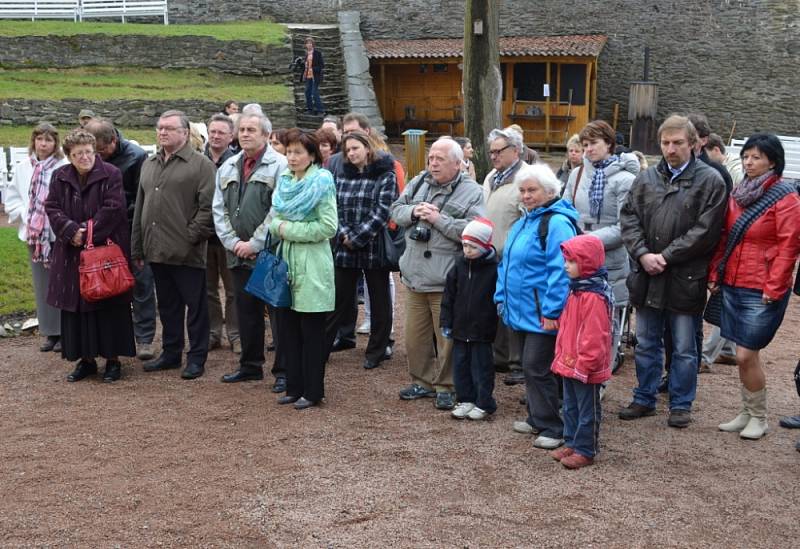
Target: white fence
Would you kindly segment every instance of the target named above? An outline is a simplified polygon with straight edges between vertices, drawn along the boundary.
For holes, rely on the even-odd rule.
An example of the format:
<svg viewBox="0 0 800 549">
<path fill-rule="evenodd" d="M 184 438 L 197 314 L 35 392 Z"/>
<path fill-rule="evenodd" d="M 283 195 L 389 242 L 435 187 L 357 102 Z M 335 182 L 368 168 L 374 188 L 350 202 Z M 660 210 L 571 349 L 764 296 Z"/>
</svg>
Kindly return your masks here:
<svg viewBox="0 0 800 549">
<path fill-rule="evenodd" d="M 71 19 L 76 22 L 89 18 L 121 18 L 122 22 L 126 23 L 126 17 L 149 16 L 163 17 L 164 25 L 168 24 L 168 11 L 167 0 L 0 0 L 0 19 L 29 19 L 33 21 L 44 19 Z"/>
</svg>

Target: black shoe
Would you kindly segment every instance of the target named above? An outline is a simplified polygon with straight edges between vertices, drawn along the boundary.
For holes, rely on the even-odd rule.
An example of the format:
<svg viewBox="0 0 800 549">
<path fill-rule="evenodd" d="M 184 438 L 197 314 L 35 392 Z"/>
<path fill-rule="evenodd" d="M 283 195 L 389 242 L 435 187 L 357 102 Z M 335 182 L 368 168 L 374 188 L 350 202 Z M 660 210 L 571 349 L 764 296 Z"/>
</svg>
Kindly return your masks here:
<svg viewBox="0 0 800 549">
<path fill-rule="evenodd" d="M 317 401 L 312 401 L 308 400 L 301 396 L 294 404 L 294 409 L 301 410 L 316 406 L 320 403 Z"/>
<path fill-rule="evenodd" d="M 56 336 L 47 336 L 47 337 L 40 347 L 40 352 L 49 352 L 54 351 L 59 352 L 61 351 L 60 342 L 60 337 Z M 55 348 L 57 344 L 59 348 L 57 351 Z"/>
<path fill-rule="evenodd" d="M 281 405 L 290 404 L 292 404 L 296 402 L 300 399 L 300 397 L 288 395 L 284 395 L 284 396 L 278 398 L 277 403 Z"/>
<path fill-rule="evenodd" d="M 380 366 L 381 361 L 372 361 L 368 359 L 366 359 L 363 365 L 363 368 L 369 370 L 374 369 Z"/>
<path fill-rule="evenodd" d="M 77 382 L 91 375 L 95 375 L 97 372 L 97 366 L 95 362 L 91 361 L 80 360 L 76 365 L 75 369 L 66 378 L 68 382 Z"/>
<path fill-rule="evenodd" d="M 691 422 L 691 412 L 688 410 L 684 410 L 681 409 L 677 410 L 671 410 L 669 414 L 668 422 L 668 426 L 676 428 L 684 428 L 688 427 Z"/>
<path fill-rule="evenodd" d="M 431 389 L 427 389 L 417 384 L 413 384 L 400 391 L 399 395 L 402 400 L 413 400 L 426 397 L 432 398 L 436 396 L 436 392 Z"/>
<path fill-rule="evenodd" d="M 164 370 L 178 369 L 181 365 L 180 360 L 174 361 L 167 360 L 162 354 L 158 359 L 144 364 L 143 369 L 146 372 L 152 372 Z"/>
<path fill-rule="evenodd" d="M 230 374 L 226 374 L 222 376 L 221 381 L 224 383 L 232 383 L 248 381 L 263 380 L 263 370 L 246 370 L 240 369 L 235 372 Z"/>
<path fill-rule="evenodd" d="M 384 353 L 382 360 L 390 360 L 393 356 L 393 347 L 392 345 L 388 345 Z"/>
<path fill-rule="evenodd" d="M 349 340 L 337 338 L 334 342 L 330 352 L 337 352 L 352 349 L 356 347 L 356 342 Z"/>
<path fill-rule="evenodd" d="M 781 418 L 779 421 L 780 426 L 785 428 L 794 429 L 800 429 L 800 415 L 796 416 L 789 416 Z"/>
<path fill-rule="evenodd" d="M 637 403 L 633 402 L 618 412 L 618 417 L 623 420 L 631 420 L 654 415 L 656 412 L 655 408 L 649 408 Z"/>
<path fill-rule="evenodd" d="M 455 406 L 455 401 L 453 393 L 449 392 L 437 392 L 434 405 L 436 409 L 443 410 L 452 410 Z"/>
<path fill-rule="evenodd" d="M 669 379 L 668 375 L 666 375 L 662 377 L 662 378 L 657 389 L 658 393 L 668 393 Z"/>
<path fill-rule="evenodd" d="M 271 389 L 272 393 L 284 393 L 287 388 L 287 381 L 285 377 L 277 377 Z"/>
<path fill-rule="evenodd" d="M 525 378 L 524 374 L 522 370 L 511 370 L 505 377 L 503 381 L 505 384 L 511 386 L 525 383 Z"/>
<path fill-rule="evenodd" d="M 52 352 L 57 353 L 61 353 L 62 349 L 62 346 L 60 338 L 56 342 L 53 347 Z"/>
<path fill-rule="evenodd" d="M 121 378 L 121 365 L 119 361 L 115 360 L 107 360 L 103 377 L 103 381 L 109 383 L 117 381 Z"/>
<path fill-rule="evenodd" d="M 194 379 L 201 377 L 204 373 L 204 365 L 197 364 L 189 362 L 181 374 L 181 378 L 189 380 Z"/>
</svg>

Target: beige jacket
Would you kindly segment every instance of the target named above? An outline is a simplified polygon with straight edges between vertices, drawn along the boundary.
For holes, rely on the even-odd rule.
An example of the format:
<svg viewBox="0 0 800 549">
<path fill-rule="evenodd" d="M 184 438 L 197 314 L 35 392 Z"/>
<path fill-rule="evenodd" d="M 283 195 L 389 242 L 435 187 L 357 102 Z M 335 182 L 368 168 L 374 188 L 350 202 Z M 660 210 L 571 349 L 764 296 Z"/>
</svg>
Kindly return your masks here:
<svg viewBox="0 0 800 549">
<path fill-rule="evenodd" d="M 521 161 L 510 176 L 501 186 L 492 191 L 492 184 L 497 170 L 493 170 L 488 173 L 483 183 L 484 200 L 486 205 L 487 217 L 494 223 L 493 242 L 498 254 L 498 258 L 502 258 L 504 246 L 510 228 L 525 212 L 521 205 L 518 186 L 517 176 L 520 169 L 525 163 Z"/>
</svg>

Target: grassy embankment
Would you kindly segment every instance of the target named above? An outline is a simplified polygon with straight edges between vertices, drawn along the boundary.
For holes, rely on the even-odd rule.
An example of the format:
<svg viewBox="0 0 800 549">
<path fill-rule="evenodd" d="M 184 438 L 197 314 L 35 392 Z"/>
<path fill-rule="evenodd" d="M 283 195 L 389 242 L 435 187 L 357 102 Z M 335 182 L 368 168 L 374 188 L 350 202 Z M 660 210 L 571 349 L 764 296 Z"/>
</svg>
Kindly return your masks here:
<svg viewBox="0 0 800 549">
<path fill-rule="evenodd" d="M 16 227 L 1 227 L 0 232 L 0 315 L 4 315 L 19 312 L 26 312 L 35 310 L 35 303 L 33 291 L 32 278 L 25 244 L 18 239 Z"/>
</svg>

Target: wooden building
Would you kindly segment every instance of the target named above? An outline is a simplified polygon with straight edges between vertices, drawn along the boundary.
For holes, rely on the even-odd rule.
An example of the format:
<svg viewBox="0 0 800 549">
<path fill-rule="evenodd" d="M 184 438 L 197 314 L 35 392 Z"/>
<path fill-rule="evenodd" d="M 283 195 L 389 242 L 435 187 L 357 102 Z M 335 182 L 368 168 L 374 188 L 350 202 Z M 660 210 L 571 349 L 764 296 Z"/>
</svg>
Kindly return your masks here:
<svg viewBox="0 0 800 549">
<path fill-rule="evenodd" d="M 604 35 L 572 35 L 545 37 L 504 37 L 499 40 L 500 60 L 503 84 L 502 99 L 503 125 L 518 124 L 525 130 L 525 142 L 536 145 L 563 145 L 569 135 L 577 132 L 595 116 L 597 85 L 598 58 L 607 39 Z M 373 40 L 365 42 L 374 86 L 385 124 L 390 135 L 412 128 L 428 130 L 432 134 L 463 135 L 462 80 L 463 39 L 430 39 L 426 40 Z"/>
</svg>

